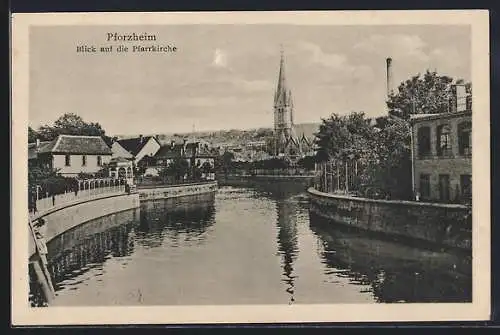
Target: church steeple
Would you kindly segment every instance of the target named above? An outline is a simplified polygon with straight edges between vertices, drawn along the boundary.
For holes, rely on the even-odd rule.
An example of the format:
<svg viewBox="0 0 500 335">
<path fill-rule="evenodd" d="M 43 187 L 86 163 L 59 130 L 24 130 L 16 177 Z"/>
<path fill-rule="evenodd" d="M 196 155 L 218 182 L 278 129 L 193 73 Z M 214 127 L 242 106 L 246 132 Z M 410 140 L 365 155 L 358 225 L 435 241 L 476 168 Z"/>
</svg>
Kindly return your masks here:
<svg viewBox="0 0 500 335">
<path fill-rule="evenodd" d="M 275 95 L 275 106 L 289 106 L 291 103 L 291 93 L 287 86 L 285 70 L 285 64 L 283 47 L 281 45 L 280 56 L 280 64 L 278 80 L 277 87 Z"/>
<path fill-rule="evenodd" d="M 281 47 L 280 58 L 280 65 L 276 90 L 274 100 L 274 134 L 276 142 L 276 154 L 278 155 L 283 154 L 287 156 L 291 153 L 292 155 L 301 154 L 300 142 L 296 137 L 294 126 L 293 108 L 292 94 L 287 84 L 285 72 L 285 61 L 283 47 Z"/>
</svg>

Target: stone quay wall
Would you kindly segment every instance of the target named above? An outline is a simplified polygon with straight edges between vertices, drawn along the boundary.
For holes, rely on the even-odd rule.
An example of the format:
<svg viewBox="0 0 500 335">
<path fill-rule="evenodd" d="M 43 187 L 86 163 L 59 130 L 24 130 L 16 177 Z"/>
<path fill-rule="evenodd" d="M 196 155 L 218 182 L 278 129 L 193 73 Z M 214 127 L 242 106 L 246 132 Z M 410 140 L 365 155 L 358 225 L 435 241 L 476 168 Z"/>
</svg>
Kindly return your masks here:
<svg viewBox="0 0 500 335">
<path fill-rule="evenodd" d="M 310 200 L 310 209 L 311 213 L 335 223 L 375 233 L 380 233 L 394 237 L 428 242 L 435 245 L 468 250 L 472 250 L 472 221 L 470 215 L 470 208 L 462 205 L 430 203 L 392 200 L 379 200 L 324 193 L 309 187 L 308 192 Z"/>
<path fill-rule="evenodd" d="M 199 195 L 209 193 L 213 193 L 217 191 L 218 187 L 217 181 L 209 181 L 211 182 L 206 182 L 190 184 L 172 185 L 167 185 L 163 186 L 157 185 L 153 187 L 138 187 L 137 190 L 139 194 L 139 198 L 141 202 L 144 201 L 157 200 L 164 199 L 177 198 L 187 196 Z"/>
<path fill-rule="evenodd" d="M 50 241 L 55 237 L 79 225 L 95 219 L 131 209 L 140 208 L 139 193 L 121 193 L 119 194 L 101 194 L 100 196 L 92 198 L 83 198 L 80 202 L 74 201 L 70 202 L 67 206 L 57 206 L 50 210 L 46 210 L 40 213 L 36 213 L 30 218 L 34 223 L 43 218 L 44 223 L 39 230 L 43 236 L 46 243 Z M 32 256 L 35 252 L 35 242 L 31 237 L 29 240 L 29 255 Z"/>
</svg>

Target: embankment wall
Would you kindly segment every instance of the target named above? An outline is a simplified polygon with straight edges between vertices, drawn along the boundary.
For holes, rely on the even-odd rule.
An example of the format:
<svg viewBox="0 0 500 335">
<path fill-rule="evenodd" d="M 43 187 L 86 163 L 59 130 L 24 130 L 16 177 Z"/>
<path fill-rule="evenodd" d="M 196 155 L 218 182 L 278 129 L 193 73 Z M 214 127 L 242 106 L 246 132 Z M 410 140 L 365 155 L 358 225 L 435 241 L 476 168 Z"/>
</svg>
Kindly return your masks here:
<svg viewBox="0 0 500 335">
<path fill-rule="evenodd" d="M 115 213 L 140 207 L 139 198 L 139 193 L 134 193 L 130 194 L 126 194 L 112 195 L 108 196 L 104 195 L 98 198 L 88 199 L 78 203 L 72 203 L 66 207 L 60 207 L 56 208 L 52 211 L 48 210 L 40 215 L 34 215 L 32 219 L 35 223 L 38 220 L 43 219 L 45 223 L 40 229 L 40 231 L 44 237 L 46 243 L 57 236 L 79 225 L 89 221 Z M 29 256 L 35 254 L 35 245 L 33 239 L 29 238 Z"/>
<path fill-rule="evenodd" d="M 199 195 L 203 194 L 216 192 L 218 185 L 217 180 L 212 182 L 208 182 L 192 184 L 187 184 L 171 186 L 140 187 L 137 189 L 139 194 L 140 202 L 144 201 L 164 199 L 177 198 L 187 196 Z"/>
<path fill-rule="evenodd" d="M 329 194 L 318 191 L 309 187 L 308 192 L 310 199 L 310 209 L 312 213 L 336 223 L 372 232 L 386 234 L 391 236 L 423 241 L 447 247 L 471 250 L 472 236 L 472 221 L 470 215 L 470 210 L 467 206 L 451 204 L 444 204 L 389 200 L 379 200 Z"/>
</svg>

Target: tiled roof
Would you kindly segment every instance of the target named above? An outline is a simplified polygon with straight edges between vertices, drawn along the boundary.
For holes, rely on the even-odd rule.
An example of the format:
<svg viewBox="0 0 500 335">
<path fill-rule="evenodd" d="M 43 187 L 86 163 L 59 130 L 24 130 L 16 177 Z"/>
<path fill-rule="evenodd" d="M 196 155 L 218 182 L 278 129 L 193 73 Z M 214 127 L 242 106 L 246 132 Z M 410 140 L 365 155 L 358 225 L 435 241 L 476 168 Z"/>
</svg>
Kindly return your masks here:
<svg viewBox="0 0 500 335">
<path fill-rule="evenodd" d="M 38 153 L 44 153 L 49 152 L 53 153 L 76 154 L 112 155 L 112 151 L 100 136 L 90 136 L 68 135 L 59 135 L 59 137 L 47 145 L 40 148 Z"/>
<path fill-rule="evenodd" d="M 156 140 L 153 136 L 146 136 L 144 137 L 139 137 L 135 138 L 123 139 L 118 141 L 120 145 L 133 155 L 135 156 L 138 154 L 151 138 L 155 139 Z"/>
<path fill-rule="evenodd" d="M 156 158 L 170 158 L 181 157 L 183 145 L 181 144 L 174 144 L 173 146 L 171 145 L 165 145 L 161 146 L 157 153 L 153 156 Z"/>
<path fill-rule="evenodd" d="M 134 156 L 129 152 L 117 141 L 112 144 L 111 149 L 113 153 L 113 157 L 118 157 L 129 158 L 133 158 Z"/>
</svg>

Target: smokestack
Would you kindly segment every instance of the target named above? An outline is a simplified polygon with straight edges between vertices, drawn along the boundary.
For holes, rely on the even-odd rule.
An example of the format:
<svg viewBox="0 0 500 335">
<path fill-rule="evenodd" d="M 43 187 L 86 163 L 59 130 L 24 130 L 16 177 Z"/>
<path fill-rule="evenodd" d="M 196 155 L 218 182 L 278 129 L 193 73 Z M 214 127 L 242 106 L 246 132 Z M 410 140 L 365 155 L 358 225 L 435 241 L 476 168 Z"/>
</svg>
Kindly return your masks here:
<svg viewBox="0 0 500 335">
<path fill-rule="evenodd" d="M 392 58 L 387 58 L 386 61 L 386 71 L 387 79 L 386 77 L 387 83 L 387 98 L 389 97 L 392 91 Z"/>
</svg>

